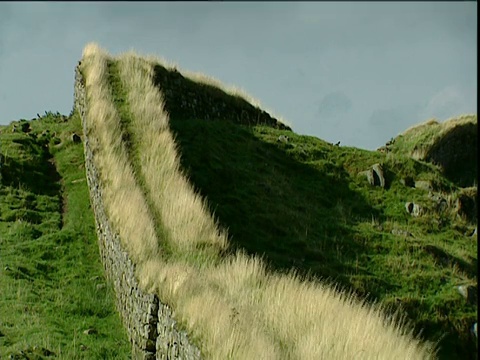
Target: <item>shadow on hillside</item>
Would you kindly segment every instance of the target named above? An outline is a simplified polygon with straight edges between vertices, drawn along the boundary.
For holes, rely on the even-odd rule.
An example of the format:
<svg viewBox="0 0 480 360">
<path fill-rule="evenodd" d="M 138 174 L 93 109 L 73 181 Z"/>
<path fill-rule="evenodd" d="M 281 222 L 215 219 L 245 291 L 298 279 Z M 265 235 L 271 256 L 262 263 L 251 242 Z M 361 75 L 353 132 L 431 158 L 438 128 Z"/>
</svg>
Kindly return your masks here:
<svg viewBox="0 0 480 360">
<path fill-rule="evenodd" d="M 427 161 L 442 165 L 446 177 L 460 187 L 468 187 L 473 185 L 478 177 L 478 127 L 477 123 L 469 123 L 453 128 L 430 148 L 426 157 Z"/>
<path fill-rule="evenodd" d="M 32 138 L 26 136 L 13 139 L 11 141 L 22 145 L 19 153 L 14 156 L 5 156 L 4 163 L 1 168 L 2 184 L 25 189 L 39 195 L 45 195 L 52 196 L 59 195 L 61 190 L 60 185 L 60 175 L 57 171 L 53 162 L 53 158 L 47 148 L 38 143 Z"/>
<path fill-rule="evenodd" d="M 272 269 L 283 272 L 296 269 L 298 273 L 330 280 L 343 287 L 353 289 L 348 274 L 369 277 L 369 273 L 357 265 L 358 255 L 367 251 L 363 243 L 355 241 L 356 236 L 350 225 L 353 215 L 364 214 L 369 218 L 376 213 L 359 194 L 349 188 L 346 174 L 335 175 L 322 172 L 295 160 L 275 144 L 269 144 L 255 137 L 250 128 L 225 121 L 186 120 L 171 118 L 171 127 L 175 135 L 183 169 L 198 192 L 207 199 L 210 207 L 221 226 L 228 229 L 232 249 L 244 249 L 247 253 L 261 255 Z M 364 291 L 356 290 L 362 296 L 386 293 L 391 285 L 377 281 Z"/>
</svg>

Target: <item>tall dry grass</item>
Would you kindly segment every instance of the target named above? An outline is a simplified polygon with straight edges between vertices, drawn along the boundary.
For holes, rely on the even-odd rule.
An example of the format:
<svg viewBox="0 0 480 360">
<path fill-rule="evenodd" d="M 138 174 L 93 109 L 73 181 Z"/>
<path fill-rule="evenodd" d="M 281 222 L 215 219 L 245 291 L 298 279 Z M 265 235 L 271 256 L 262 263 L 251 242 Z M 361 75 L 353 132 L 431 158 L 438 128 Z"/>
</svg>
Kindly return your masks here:
<svg viewBox="0 0 480 360">
<path fill-rule="evenodd" d="M 127 249 L 137 262 L 138 275 L 141 286 L 146 290 L 157 293 L 163 301 L 172 305 L 179 321 L 198 342 L 204 357 L 214 359 L 421 359 L 433 357 L 434 352 L 431 344 L 422 344 L 404 329 L 396 318 L 387 318 L 378 306 L 367 305 L 318 282 L 306 282 L 292 275 L 281 275 L 268 272 L 260 259 L 239 253 L 223 258 L 219 254 L 228 246 L 225 233 L 219 230 L 201 198 L 197 195 L 180 170 L 177 149 L 168 126 L 168 117 L 163 106 L 162 95 L 152 84 L 153 64 L 131 53 L 117 58 L 121 80 L 128 94 L 128 107 L 132 119 L 133 145 L 138 154 L 136 168 L 140 169 L 148 199 L 143 198 L 120 136 L 119 118 L 113 106 L 105 74 L 107 56 L 100 48 L 89 45 L 85 51 L 83 64 L 86 78 L 89 110 L 87 114 L 90 137 L 95 138 L 97 162 L 101 171 L 109 207 L 121 206 L 131 198 L 134 210 L 109 210 L 112 221 L 126 244 L 133 244 L 143 249 Z M 162 227 L 168 235 L 168 241 L 178 256 L 159 257 L 158 241 L 155 237 L 155 225 Z M 202 262 L 188 260 L 204 250 L 209 249 Z M 128 217 L 133 217 L 137 234 L 132 233 Z M 127 186 L 132 195 L 125 193 Z"/>
<path fill-rule="evenodd" d="M 226 247 L 227 242 L 225 233 L 218 230 L 216 224 L 212 222 L 206 206 L 200 196 L 195 193 L 193 188 L 182 173 L 175 143 L 168 126 L 168 117 L 164 109 L 163 98 L 153 85 L 153 67 L 145 61 L 132 55 L 125 55 L 118 60 L 118 64 L 121 78 L 127 90 L 129 107 L 133 120 L 131 126 L 133 137 L 139 157 L 138 162 L 145 184 L 146 189 L 153 204 L 154 211 L 171 238 L 171 244 L 179 252 L 205 251 L 212 248 L 214 252 L 223 251 Z"/>
<path fill-rule="evenodd" d="M 103 198 L 108 216 L 113 225 L 118 232 L 126 249 L 136 262 L 140 262 L 151 257 L 156 257 L 159 253 L 159 247 L 152 216 L 149 212 L 143 195 L 138 188 L 131 166 L 128 160 L 127 151 L 123 142 L 119 116 L 112 100 L 111 92 L 107 79 L 107 62 L 110 58 L 107 53 L 95 44 L 88 44 L 83 53 L 81 69 L 84 74 L 87 100 L 86 125 L 88 135 L 94 155 L 93 160 L 96 167 L 99 171 L 102 183 Z"/>
</svg>

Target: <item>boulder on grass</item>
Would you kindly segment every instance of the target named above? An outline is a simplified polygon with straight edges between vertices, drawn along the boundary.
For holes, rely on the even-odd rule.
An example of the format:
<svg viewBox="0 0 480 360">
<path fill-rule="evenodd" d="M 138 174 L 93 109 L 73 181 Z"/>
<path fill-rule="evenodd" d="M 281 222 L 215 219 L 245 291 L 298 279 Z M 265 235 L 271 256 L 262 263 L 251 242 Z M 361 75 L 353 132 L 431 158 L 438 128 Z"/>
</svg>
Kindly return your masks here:
<svg viewBox="0 0 480 360">
<path fill-rule="evenodd" d="M 75 143 L 80 143 L 81 141 L 81 137 L 78 135 L 74 133 L 73 135 L 72 133 L 72 141 Z"/>
<path fill-rule="evenodd" d="M 421 206 L 412 202 L 407 202 L 405 205 L 405 207 L 408 213 L 415 217 L 416 217 L 420 216 L 423 212 L 423 210 Z"/>
<path fill-rule="evenodd" d="M 364 171 L 360 172 L 359 175 L 364 176 L 368 177 L 367 178 L 368 183 L 373 186 L 379 186 L 383 188 L 385 188 L 386 183 L 384 175 L 384 173 L 382 165 L 377 163 L 373 165 L 371 169 Z"/>
</svg>

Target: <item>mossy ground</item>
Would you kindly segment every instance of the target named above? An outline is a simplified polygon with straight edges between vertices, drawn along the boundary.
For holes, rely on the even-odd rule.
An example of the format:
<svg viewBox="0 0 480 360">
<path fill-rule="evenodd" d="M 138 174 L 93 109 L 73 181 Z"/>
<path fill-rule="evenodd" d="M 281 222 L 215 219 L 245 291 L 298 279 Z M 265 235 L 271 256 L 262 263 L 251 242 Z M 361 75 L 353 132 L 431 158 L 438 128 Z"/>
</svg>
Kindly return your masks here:
<svg viewBox="0 0 480 360">
<path fill-rule="evenodd" d="M 82 134 L 80 120 L 77 114 L 67 117 L 49 112 L 39 120 L 15 122 L 0 128 L 0 152 L 2 156 L 2 175 L 0 193 L 0 358 L 11 356 L 21 359 L 42 359 L 53 354 L 60 359 L 127 359 L 130 355 L 130 345 L 115 308 L 113 291 L 104 278 L 98 251 L 93 214 L 90 208 L 88 190 L 85 175 L 83 148 L 82 143 L 73 143 L 71 136 L 74 132 Z M 29 124 L 31 129 L 27 134 L 21 131 L 21 124 Z M 93 327 L 97 333 L 88 335 L 83 332 Z M 16 132 L 12 132 L 14 125 L 19 125 Z"/>
</svg>

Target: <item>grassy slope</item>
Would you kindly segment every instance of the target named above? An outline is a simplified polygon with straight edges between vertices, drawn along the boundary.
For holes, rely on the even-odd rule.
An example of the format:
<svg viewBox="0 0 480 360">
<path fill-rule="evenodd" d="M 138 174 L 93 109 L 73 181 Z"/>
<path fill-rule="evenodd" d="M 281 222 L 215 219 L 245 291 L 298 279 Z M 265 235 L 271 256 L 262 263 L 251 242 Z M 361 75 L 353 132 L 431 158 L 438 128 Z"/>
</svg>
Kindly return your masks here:
<svg viewBox="0 0 480 360">
<path fill-rule="evenodd" d="M 29 122 L 32 129 L 31 133 L 12 132 L 13 124 L 1 128 L 0 151 L 5 157 L 3 161 L 3 179 L 0 188 L 0 297 L 0 358 L 13 354 L 22 359 L 21 351 L 32 358 L 48 354 L 47 350 L 64 359 L 128 359 L 130 354 L 130 346 L 113 303 L 113 291 L 109 286 L 101 288 L 104 283 L 103 270 L 99 258 L 93 217 L 90 207 L 84 167 L 83 146 L 72 142 L 70 136 L 74 132 L 81 134 L 81 124 L 77 114 L 64 123 L 62 116 L 49 113 L 38 120 Z M 90 327 L 96 329 L 97 334 L 87 335 L 82 332 Z M 40 135 L 44 130 L 49 130 L 50 134 Z"/>
<path fill-rule="evenodd" d="M 352 148 L 332 146 L 318 139 L 260 126 L 249 128 L 226 122 L 209 122 L 198 119 L 171 118 L 171 126 L 179 144 L 183 165 L 196 187 L 209 201 L 211 208 L 223 226 L 228 228 L 232 243 L 252 254 L 263 254 L 273 268 L 287 270 L 293 267 L 302 272 L 326 279 L 396 309 L 401 305 L 418 330 L 423 329 L 424 338 L 440 342 L 439 358 L 470 357 L 477 351 L 469 330 L 477 315 L 477 307 L 466 303 L 454 286 L 477 283 L 477 246 L 475 239 L 463 235 L 469 224 L 444 215 L 431 215 L 416 219 L 406 213 L 404 205 L 406 201 L 429 204 L 428 192 L 403 186 L 399 180 L 406 175 L 421 178 L 434 177 L 447 188 L 454 187 L 432 166 L 403 156 L 392 157 L 384 154 Z M 391 185 L 387 190 L 370 187 L 363 178 L 355 175 L 360 170 L 364 170 L 377 162 L 384 162 Z M 395 236 L 390 232 L 395 228 L 409 231 L 414 237 Z M 279 135 L 288 135 L 291 141 L 286 144 L 276 141 Z M 438 254 L 448 261 L 441 264 Z"/>
<path fill-rule="evenodd" d="M 137 266 L 137 275 L 148 291 L 153 291 L 174 307 L 177 316 L 196 340 L 201 340 L 202 349 L 207 357 L 222 359 L 230 356 L 248 359 L 260 355 L 275 358 L 317 358 L 322 355 L 331 358 L 350 358 L 358 355 L 358 349 L 365 349 L 361 356 L 368 358 L 375 356 L 395 358 L 415 357 L 424 358 L 429 351 L 421 347 L 409 336 L 402 336 L 399 330 L 377 312 L 351 302 L 318 284 L 301 282 L 291 277 L 265 273 L 258 261 L 235 256 L 222 259 L 218 246 L 222 243 L 204 212 L 176 168 L 177 160 L 169 128 L 165 126 L 165 116 L 159 95 L 152 85 L 152 65 L 130 56 L 122 57 L 119 65 L 123 85 L 116 81 L 116 63 L 93 43 L 85 48 L 81 68 L 85 77 L 90 110 L 88 118 L 96 120 L 88 125 L 90 137 L 99 147 L 97 162 L 103 167 L 102 178 L 119 190 L 112 190 L 111 186 L 104 187 L 106 197 L 109 201 L 109 211 L 126 247 L 132 249 Z M 160 235 L 138 236 L 138 223 L 128 225 L 131 214 L 142 211 L 147 217 L 154 216 Z M 151 257 L 155 241 L 161 246 L 161 256 Z M 132 184 L 132 173 L 128 168 L 133 165 L 136 184 Z M 142 186 L 143 200 L 134 195 Z M 208 259 L 198 253 L 210 254 Z M 145 230 L 152 233 L 150 224 Z M 128 188 L 128 193 L 118 195 Z M 328 332 L 321 329 L 328 325 Z"/>
<path fill-rule="evenodd" d="M 440 358 L 449 358 L 453 356 L 471 357 L 477 347 L 468 330 L 476 317 L 476 307 L 466 304 L 455 289 L 455 285 L 476 283 L 476 243 L 462 234 L 470 225 L 439 213 L 416 219 L 405 213 L 405 201 L 415 201 L 425 206 L 432 205 L 425 191 L 404 187 L 399 180 L 407 176 L 422 179 L 434 178 L 444 190 L 455 190 L 454 185 L 442 176 L 434 165 L 413 160 L 405 155 L 394 156 L 352 148 L 338 148 L 312 137 L 299 136 L 293 133 L 260 126 L 250 127 L 233 124 L 226 119 L 219 121 L 183 118 L 180 113 L 170 118 L 170 126 L 176 137 L 183 166 L 197 190 L 208 199 L 211 209 L 223 227 L 228 229 L 233 247 L 243 249 L 251 254 L 262 254 L 273 269 L 284 271 L 294 268 L 301 272 L 323 278 L 384 304 L 394 311 L 401 305 L 418 330 L 423 329 L 424 337 L 435 342 L 440 340 Z M 389 185 L 387 189 L 372 188 L 356 173 L 367 168 L 376 162 L 384 162 Z M 116 75 L 110 78 L 113 95 L 123 121 L 129 124 L 131 115 L 124 104 L 125 89 L 115 82 Z M 413 237 L 399 237 L 390 232 L 394 229 L 402 229 L 414 233 Z M 280 134 L 289 135 L 290 141 L 287 145 L 276 141 Z M 135 146 L 135 137 L 127 139 L 127 144 Z"/>
<path fill-rule="evenodd" d="M 405 213 L 404 202 L 411 201 L 428 204 L 427 192 L 402 186 L 399 180 L 406 175 L 418 178 L 434 178 L 448 191 L 456 188 L 435 167 L 399 154 L 394 156 L 352 148 L 334 147 L 318 139 L 260 126 L 247 127 L 224 121 L 213 122 L 177 117 L 171 119 L 170 125 L 177 139 L 183 167 L 200 193 L 207 197 L 211 208 L 223 227 L 228 228 L 232 244 L 252 254 L 262 254 L 272 268 L 283 272 L 292 268 L 328 280 L 388 305 L 394 310 L 400 304 L 418 329 L 423 328 L 425 338 L 436 341 L 440 338 L 440 358 L 470 358 L 477 348 L 468 331 L 477 314 L 476 307 L 467 305 L 455 290 L 455 285 L 476 283 L 476 241 L 463 235 L 471 225 L 443 215 L 415 219 Z M 89 278 L 102 273 L 93 232 L 93 218 L 82 220 L 81 214 L 87 214 L 88 196 L 85 182 L 70 183 L 84 177 L 81 145 L 68 144 L 67 134 L 74 130 L 81 131 L 78 117 L 66 125 L 52 120 L 31 123 L 35 133 L 47 128 L 64 131 L 65 142 L 58 150 L 50 145 L 59 173 L 46 166 L 41 146 L 25 139 L 22 146 L 38 156 L 25 164 L 37 163 L 37 178 L 21 176 L 23 184 L 1 189 L 1 287 L 7 289 L 0 297 L 0 349 L 2 355 L 38 344 L 58 353 L 87 358 L 120 357 L 130 351 L 113 310 L 111 290 L 107 288 L 100 303 L 96 288 Z M 379 161 L 384 162 L 391 185 L 387 190 L 369 187 L 356 173 Z M 63 224 L 60 214 L 62 189 L 54 186 L 44 195 L 45 184 L 53 183 L 64 177 L 64 198 L 68 199 Z M 390 234 L 393 227 L 408 230 L 414 237 L 401 237 Z M 83 335 L 82 330 L 90 326 L 96 327 L 101 334 L 94 338 Z M 29 138 L 23 134 L 8 135 L 1 146 L 3 154 L 9 137 Z M 275 141 L 281 133 L 288 135 L 291 140 L 286 144 Z M 90 350 L 79 352 L 79 344 L 86 344 Z M 107 333 L 105 329 L 119 329 L 119 334 Z M 20 160 L 10 155 L 11 164 Z M 6 263 L 14 272 L 4 271 Z M 6 155 L 18 152 L 12 148 Z M 24 306 L 29 302 L 34 310 Z"/>
</svg>

